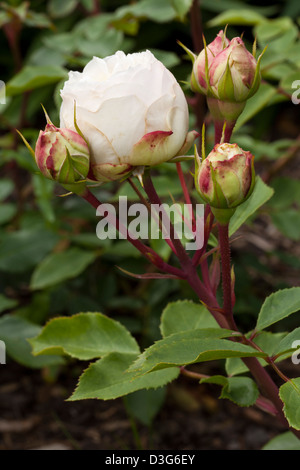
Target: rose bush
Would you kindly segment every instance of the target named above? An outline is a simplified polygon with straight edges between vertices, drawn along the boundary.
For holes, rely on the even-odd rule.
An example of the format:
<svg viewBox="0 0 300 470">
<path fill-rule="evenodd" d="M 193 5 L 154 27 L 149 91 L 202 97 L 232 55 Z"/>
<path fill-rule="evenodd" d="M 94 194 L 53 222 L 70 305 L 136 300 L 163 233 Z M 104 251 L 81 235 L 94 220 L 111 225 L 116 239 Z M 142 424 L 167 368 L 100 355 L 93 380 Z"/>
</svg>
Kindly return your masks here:
<svg viewBox="0 0 300 470">
<path fill-rule="evenodd" d="M 89 176 L 93 180 L 104 181 L 120 179 L 130 172 L 137 166 L 152 166 L 169 160 L 175 156 L 183 154 L 192 144 L 198 134 L 194 132 L 187 133 L 189 121 L 187 104 L 184 94 L 172 73 L 149 51 L 125 55 L 124 52 L 119 51 L 113 55 L 102 59 L 95 57 L 88 63 L 82 72 L 70 72 L 68 80 L 61 91 L 62 103 L 60 113 L 60 125 L 75 131 L 74 106 L 76 106 L 76 123 L 89 144 L 91 152 L 91 164 Z"/>
</svg>

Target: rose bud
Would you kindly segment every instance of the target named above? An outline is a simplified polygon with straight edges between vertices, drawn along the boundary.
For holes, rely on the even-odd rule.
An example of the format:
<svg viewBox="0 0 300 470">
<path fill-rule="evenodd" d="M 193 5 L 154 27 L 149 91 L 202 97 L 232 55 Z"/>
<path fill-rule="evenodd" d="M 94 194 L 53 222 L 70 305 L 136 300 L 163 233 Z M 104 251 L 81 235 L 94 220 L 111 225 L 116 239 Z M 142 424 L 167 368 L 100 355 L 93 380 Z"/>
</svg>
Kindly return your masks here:
<svg viewBox="0 0 300 470">
<path fill-rule="evenodd" d="M 249 152 L 243 150 L 236 144 L 223 143 L 216 145 L 210 153 L 202 162 L 196 160 L 195 184 L 198 192 L 204 201 L 210 205 L 214 214 L 219 221 L 225 223 L 232 215 L 236 207 L 244 202 L 252 193 L 255 181 L 254 160 L 254 156 Z"/>
<path fill-rule="evenodd" d="M 191 84 L 192 90 L 200 93 L 207 94 L 208 86 L 206 79 L 208 73 L 214 58 L 228 46 L 230 42 L 226 37 L 226 36 L 222 29 L 217 35 L 215 39 L 211 43 L 206 46 L 206 51 L 203 49 L 195 60 L 194 62 L 192 74 L 191 79 Z"/>
<path fill-rule="evenodd" d="M 209 71 L 209 79 L 210 85 L 217 98 L 223 101 L 244 102 L 257 91 L 260 81 L 260 75 L 257 71 L 258 65 L 254 57 L 246 48 L 241 38 L 236 37 L 232 39 L 229 45 L 215 57 L 211 64 Z"/>
<path fill-rule="evenodd" d="M 195 91 L 203 94 L 207 96 L 207 103 L 214 121 L 218 128 L 222 130 L 223 122 L 227 124 L 226 134 L 230 135 L 237 119 L 243 110 L 247 99 L 254 95 L 258 88 L 260 83 L 260 62 L 265 49 L 256 61 L 255 57 L 256 43 L 254 43 L 252 54 L 248 52 L 241 38 L 233 38 L 230 42 L 226 37 L 224 32 L 220 31 L 214 41 L 204 48 L 197 57 L 190 51 L 185 48 L 194 63 L 191 79 L 191 88 Z"/>
<path fill-rule="evenodd" d="M 73 184 L 85 180 L 89 171 L 89 149 L 87 144 L 83 138 L 75 131 L 64 128 L 58 128 L 52 124 L 49 119 L 45 130 L 40 132 L 36 145 L 35 152 L 35 159 L 38 166 L 43 175 L 50 179 L 55 180 L 62 184 Z"/>
<path fill-rule="evenodd" d="M 153 166 L 170 160 L 177 155 L 182 155 L 193 143 L 198 134 L 193 132 L 188 132 L 189 119 L 187 102 L 181 88 L 175 78 L 160 61 L 156 59 L 150 51 L 125 55 L 123 52 L 119 51 L 113 55 L 102 59 L 95 57 L 87 64 L 82 72 L 70 72 L 68 80 L 61 91 L 62 103 L 60 113 L 60 125 L 74 130 L 73 110 L 75 101 L 77 124 L 89 144 L 91 152 L 91 171 L 88 178 L 100 181 L 118 180 L 127 176 L 137 167 Z"/>
</svg>

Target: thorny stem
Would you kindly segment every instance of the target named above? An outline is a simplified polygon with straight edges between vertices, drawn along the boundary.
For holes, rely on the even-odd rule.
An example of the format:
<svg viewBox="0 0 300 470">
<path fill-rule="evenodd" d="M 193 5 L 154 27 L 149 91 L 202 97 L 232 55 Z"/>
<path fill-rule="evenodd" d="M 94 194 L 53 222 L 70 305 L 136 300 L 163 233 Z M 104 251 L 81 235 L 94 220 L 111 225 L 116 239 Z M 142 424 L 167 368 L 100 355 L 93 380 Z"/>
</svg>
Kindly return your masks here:
<svg viewBox="0 0 300 470">
<path fill-rule="evenodd" d="M 193 264 L 192 259 L 185 253 L 184 259 L 180 248 L 180 257 L 182 261 L 182 270 L 176 268 L 164 262 L 155 251 L 146 246 L 138 240 L 131 237 L 126 228 L 120 224 L 117 220 L 111 220 L 111 222 L 121 233 L 125 234 L 127 239 L 151 262 L 161 270 L 186 280 L 199 298 L 207 307 L 222 329 L 223 328 L 237 330 L 232 316 L 228 316 L 221 313 L 220 308 L 216 299 L 212 292 L 208 291 L 198 276 L 197 269 Z M 262 392 L 273 404 L 276 409 L 278 418 L 284 426 L 289 428 L 289 424 L 284 415 L 282 410 L 283 404 L 279 396 L 278 388 L 268 373 L 255 357 L 241 358 L 252 374 Z M 229 240 L 224 228 L 221 233 L 225 232 L 225 235 L 220 236 L 221 253 L 223 250 L 222 269 L 228 271 L 222 275 L 225 276 L 225 285 L 226 307 L 232 309 L 229 299 L 231 299 L 231 282 L 229 285 L 230 273 L 230 261 Z M 97 198 L 87 189 L 85 193 L 81 196 L 94 207 L 97 208 L 100 204 Z M 159 199 L 153 186 L 151 181 L 148 177 L 146 181 L 149 194 L 154 197 L 155 203 L 159 203 Z M 300 439 L 300 432 L 292 428 L 289 429 Z M 191 373 L 182 369 L 181 372 L 191 376 Z M 262 400 L 259 405 L 263 406 Z M 229 286 L 230 284 L 230 297 L 229 294 Z M 228 260 L 228 251 L 229 253 L 229 263 Z"/>
<path fill-rule="evenodd" d="M 207 204 L 205 208 L 204 215 L 204 240 L 203 247 L 196 251 L 193 257 L 193 265 L 196 266 L 198 265 L 205 250 L 206 250 L 209 237 L 212 227 L 214 219 L 214 218 L 209 205 Z"/>
<path fill-rule="evenodd" d="M 128 181 L 131 186 L 145 206 L 150 214 L 151 214 L 151 205 L 143 195 L 141 192 L 134 183 L 131 178 L 128 178 Z M 170 247 L 174 254 L 175 253 L 176 255 L 176 251 L 174 246 L 171 240 L 167 238 L 165 240 Z M 158 223 L 161 231 L 163 232 L 163 230 L 162 223 L 160 218 L 158 218 Z"/>
<path fill-rule="evenodd" d="M 230 254 L 230 249 L 228 231 L 228 224 L 224 225 L 218 224 L 220 249 L 222 266 L 222 280 L 224 301 L 223 306 L 223 310 L 230 329 L 237 330 L 234 320 L 233 315 L 231 299 L 231 277 Z M 268 373 L 255 357 L 241 358 L 251 372 L 257 383 L 262 391 L 272 402 L 276 408 L 278 418 L 285 426 L 289 426 L 282 410 L 283 404 L 279 396 L 278 388 Z M 293 429 L 292 430 L 296 436 L 300 437 L 300 433 Z M 276 373 L 279 370 L 276 365 Z"/>
<path fill-rule="evenodd" d="M 182 169 L 180 162 L 176 163 L 176 167 L 179 178 L 183 192 L 184 197 L 186 202 L 189 206 L 190 210 L 190 218 L 192 221 L 192 228 L 194 229 L 196 224 L 195 223 L 195 217 L 193 211 L 192 205 L 189 192 L 187 187 Z"/>
<path fill-rule="evenodd" d="M 175 232 L 174 227 L 170 220 L 166 215 L 160 199 L 156 191 L 151 178 L 149 174 L 146 174 L 144 181 L 144 188 L 147 195 L 151 203 L 157 205 L 164 213 L 164 217 L 161 212 L 160 215 L 163 224 L 164 221 L 168 223 L 169 234 L 175 248 L 177 256 L 183 268 L 184 268 L 190 265 L 190 259 L 180 240 Z"/>
<path fill-rule="evenodd" d="M 179 269 L 166 263 L 152 248 L 145 245 L 139 240 L 134 238 L 129 232 L 127 228 L 121 223 L 119 219 L 112 214 L 108 212 L 106 217 L 109 223 L 117 229 L 131 244 L 136 247 L 145 258 L 151 263 L 155 265 L 161 270 L 165 272 L 176 276 L 180 278 L 185 278 L 184 273 Z M 89 189 L 86 188 L 85 193 L 80 196 L 89 203 L 96 209 L 101 206 L 101 202 L 91 193 Z"/>
<path fill-rule="evenodd" d="M 232 298 L 231 267 L 229 237 L 228 224 L 224 225 L 218 224 L 219 238 L 220 251 L 222 267 L 222 277 L 223 299 L 223 311 L 227 318 L 231 328 L 236 329 L 236 326 L 233 317 Z"/>
</svg>

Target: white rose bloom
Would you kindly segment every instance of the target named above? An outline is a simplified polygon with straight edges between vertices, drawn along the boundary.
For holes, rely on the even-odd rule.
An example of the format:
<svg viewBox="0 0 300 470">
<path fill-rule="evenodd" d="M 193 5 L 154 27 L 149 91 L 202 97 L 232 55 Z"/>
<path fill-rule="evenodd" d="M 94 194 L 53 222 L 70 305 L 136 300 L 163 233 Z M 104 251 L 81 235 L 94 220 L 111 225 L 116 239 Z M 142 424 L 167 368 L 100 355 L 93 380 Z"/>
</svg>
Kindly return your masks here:
<svg viewBox="0 0 300 470">
<path fill-rule="evenodd" d="M 61 91 L 62 102 L 60 114 L 60 127 L 76 130 L 74 123 L 74 106 L 76 102 L 76 123 L 88 142 L 91 150 L 91 168 L 94 178 L 99 181 L 105 181 L 122 178 L 136 166 L 152 166 L 169 160 L 187 150 L 197 136 L 195 132 L 188 133 L 188 106 L 184 95 L 176 79 L 150 51 L 125 55 L 122 51 L 118 51 L 113 55 L 102 59 L 95 57 L 87 64 L 82 72 L 69 72 L 69 78 Z"/>
</svg>

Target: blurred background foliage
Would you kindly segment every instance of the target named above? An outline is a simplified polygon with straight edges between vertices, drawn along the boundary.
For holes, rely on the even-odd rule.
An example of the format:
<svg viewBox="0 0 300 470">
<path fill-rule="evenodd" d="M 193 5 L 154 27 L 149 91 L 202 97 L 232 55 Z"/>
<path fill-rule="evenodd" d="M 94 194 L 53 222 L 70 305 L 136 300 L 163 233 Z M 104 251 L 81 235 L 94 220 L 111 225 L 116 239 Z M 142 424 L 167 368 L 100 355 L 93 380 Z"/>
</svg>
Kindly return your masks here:
<svg viewBox="0 0 300 470">
<path fill-rule="evenodd" d="M 299 168 L 299 108 L 291 100 L 295 80 L 300 80 L 300 53 L 299 32 L 300 4 L 298 0 L 278 0 L 274 2 L 235 0 L 142 0 L 138 1 L 116 0 L 56 0 L 23 2 L 14 0 L 0 3 L 0 79 L 6 83 L 6 104 L 0 104 L 0 335 L 6 343 L 9 356 L 25 366 L 38 368 L 61 363 L 63 359 L 53 356 L 32 357 L 26 338 L 35 336 L 50 317 L 88 311 L 99 311 L 121 321 L 137 336 L 143 348 L 159 337 L 158 323 L 162 311 L 169 301 L 186 298 L 194 299 L 194 294 L 185 283 L 175 280 L 137 280 L 125 275 L 117 267 L 137 273 L 151 270 L 135 249 L 124 240 L 98 240 L 95 233 L 97 221 L 94 210 L 77 196 L 63 197 L 63 190 L 37 173 L 36 166 L 15 129 L 19 129 L 34 147 L 39 130 L 46 127 L 41 102 L 55 124 L 59 125 L 60 92 L 69 70 L 81 70 L 93 56 L 105 57 L 120 49 L 128 53 L 149 49 L 168 67 L 182 84 L 190 106 L 191 129 L 196 128 L 205 120 L 207 131 L 207 148 L 213 147 L 213 128 L 202 97 L 194 97 L 188 86 L 191 64 L 177 40 L 198 53 L 201 47 L 203 33 L 208 43 L 213 40 L 218 31 L 228 25 L 227 34 L 229 38 L 242 34 L 249 51 L 256 36 L 258 53 L 268 44 L 268 48 L 262 60 L 262 84 L 258 92 L 248 103 L 238 122 L 232 139 L 255 155 L 257 171 L 265 181 L 275 189 L 275 194 L 259 213 L 252 217 L 233 245 L 233 254 L 236 276 L 237 300 L 236 308 L 242 327 L 249 328 L 265 296 L 276 289 L 295 285 L 300 264 L 297 249 L 300 233 L 299 201 L 300 197 Z M 165 202 L 183 198 L 175 166 L 163 164 L 154 180 L 159 193 Z M 117 201 L 118 195 L 127 195 L 133 202 L 137 197 L 127 182 L 103 185 L 95 190 L 101 201 Z M 168 246 L 160 240 L 149 242 L 167 260 L 171 255 Z M 191 164 L 184 164 L 185 170 L 195 202 L 197 197 L 192 189 Z"/>
</svg>

